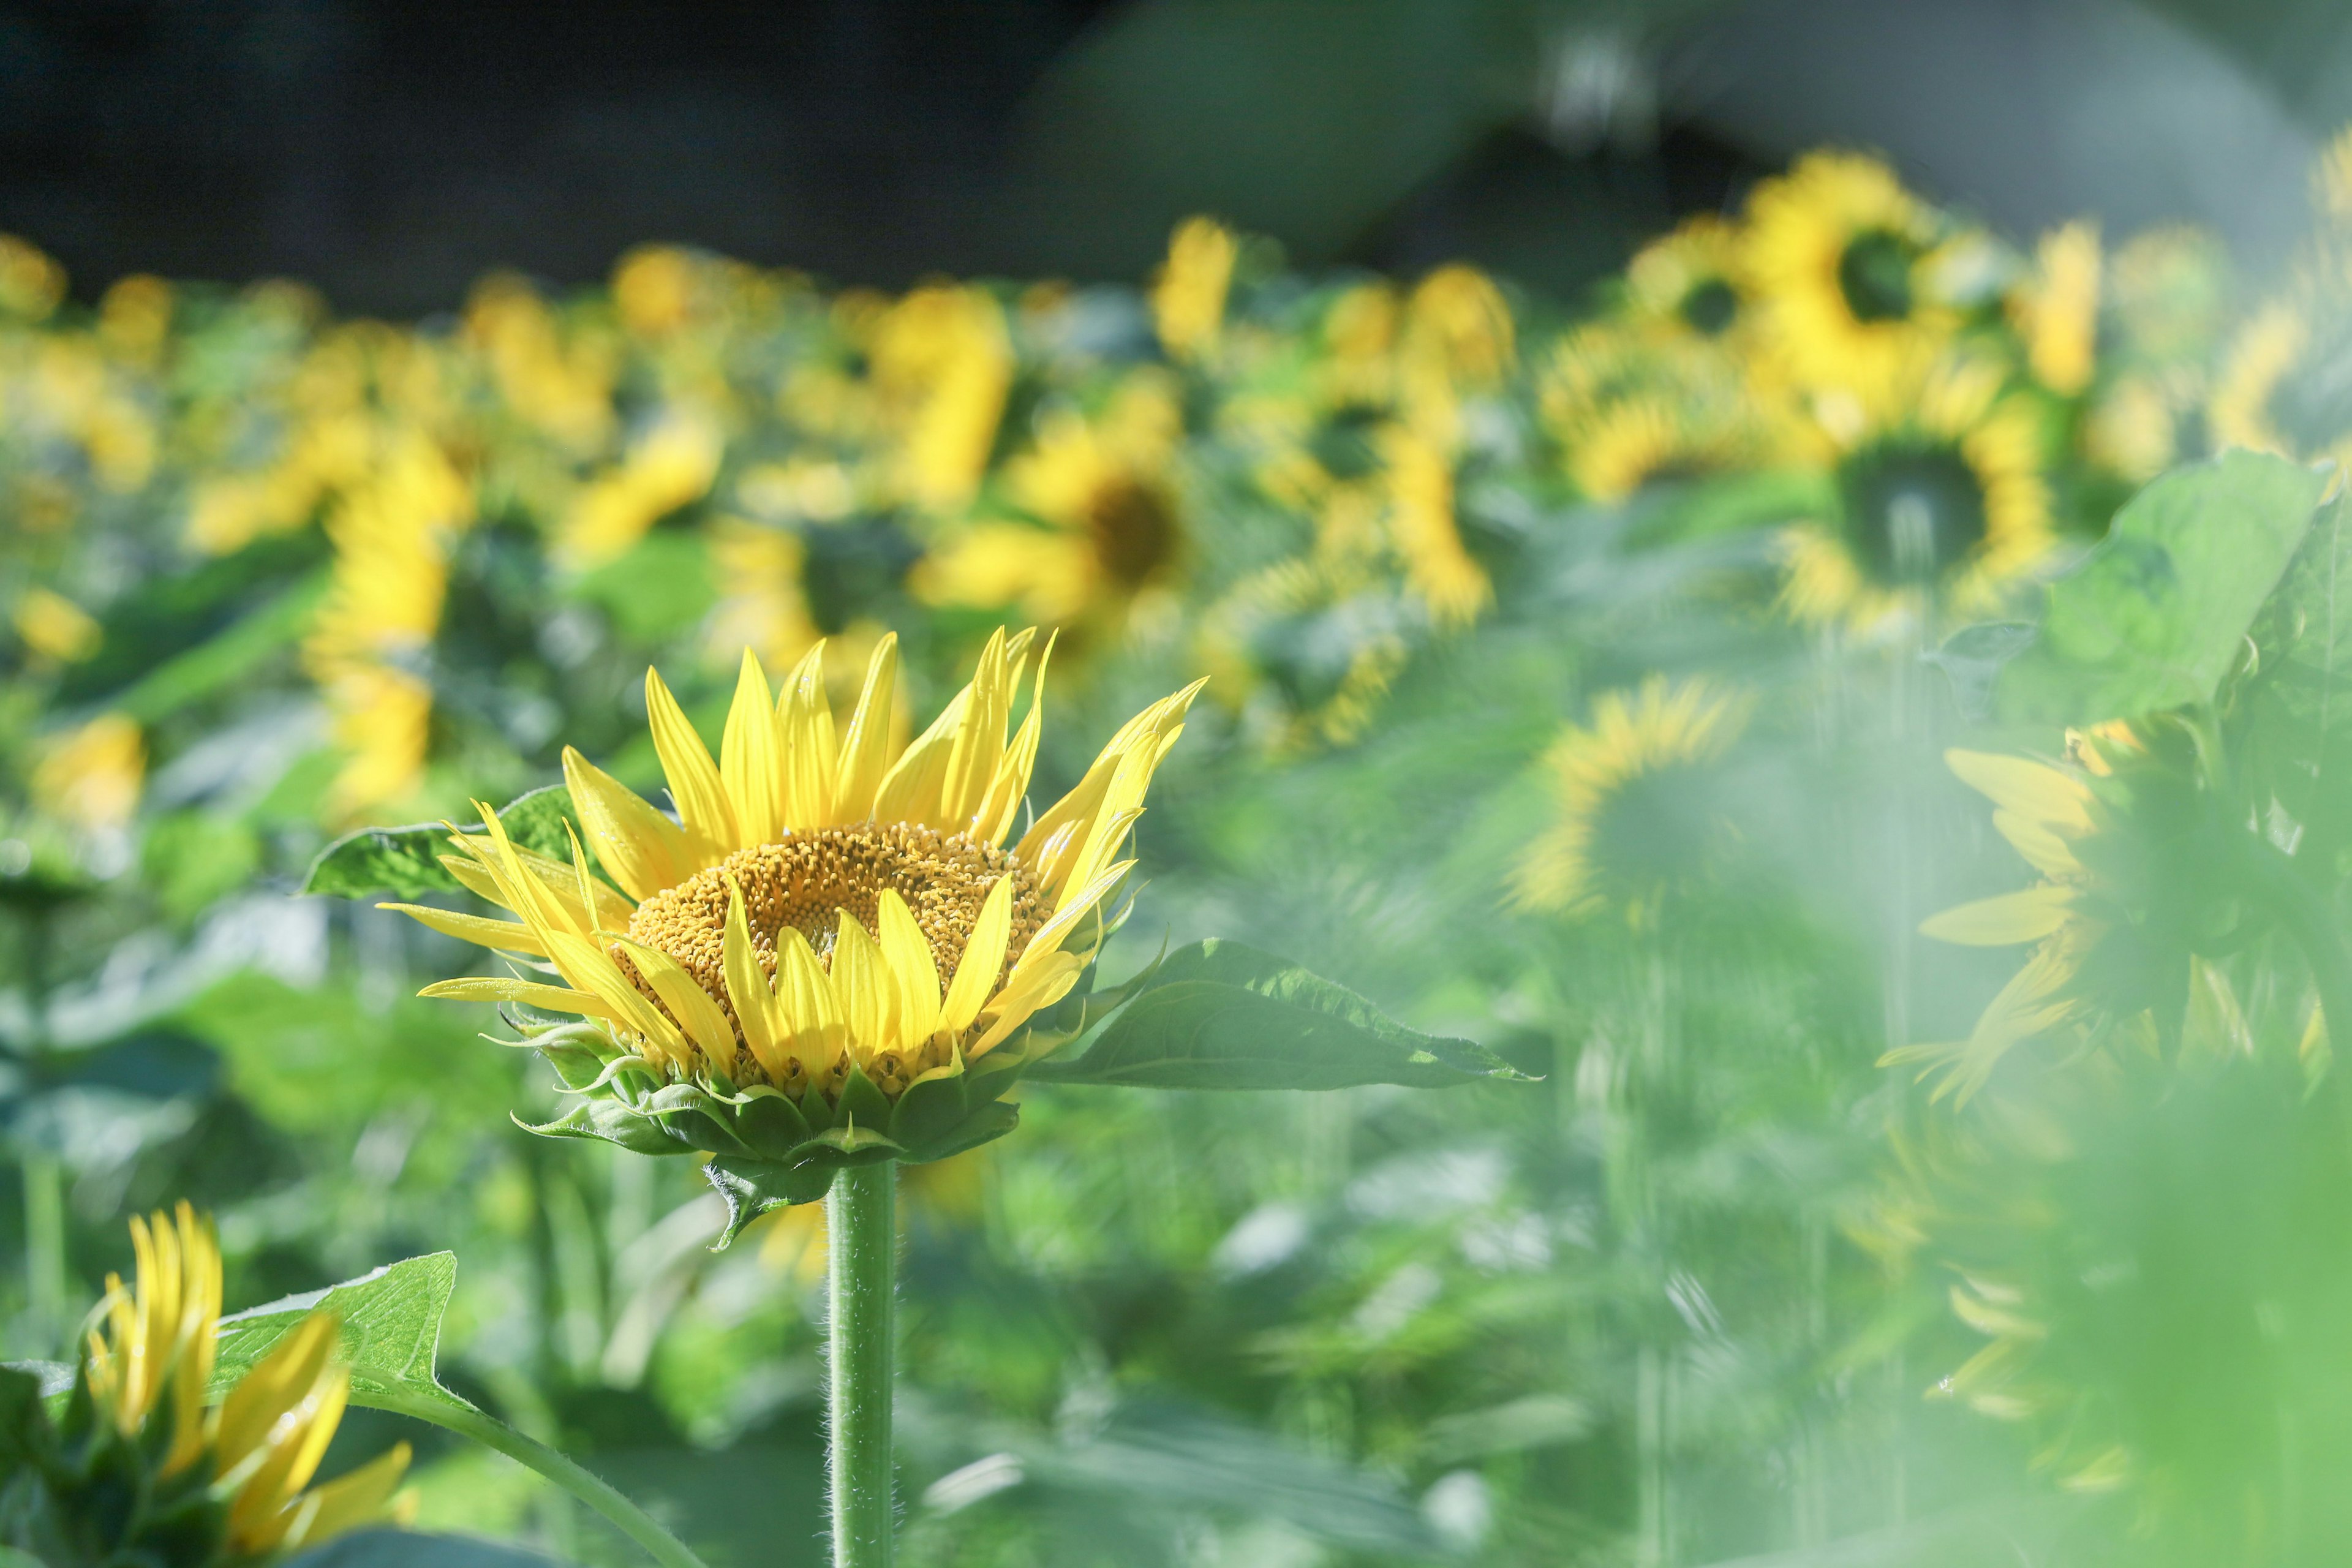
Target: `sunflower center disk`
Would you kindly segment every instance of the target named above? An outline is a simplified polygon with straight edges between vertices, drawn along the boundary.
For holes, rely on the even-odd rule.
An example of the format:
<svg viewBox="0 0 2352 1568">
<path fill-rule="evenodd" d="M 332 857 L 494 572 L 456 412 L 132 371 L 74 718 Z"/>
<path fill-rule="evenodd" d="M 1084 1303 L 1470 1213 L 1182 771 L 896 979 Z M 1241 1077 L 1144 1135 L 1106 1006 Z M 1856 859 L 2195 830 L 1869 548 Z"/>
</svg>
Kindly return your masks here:
<svg viewBox="0 0 2352 1568">
<path fill-rule="evenodd" d="M 816 829 L 744 849 L 643 900 L 629 921 L 629 937 L 676 960 L 724 1010 L 740 1043 L 742 1030 L 724 982 L 724 931 L 733 888 L 741 888 L 751 942 L 762 971 L 772 986 L 776 974 L 778 937 L 786 927 L 800 931 L 829 973 L 844 910 L 872 933 L 878 929 L 880 896 L 886 889 L 898 892 L 928 941 L 942 985 L 952 978 L 987 895 L 997 879 L 1010 875 L 1015 886 L 1005 968 L 1023 952 L 1049 913 L 1031 869 L 1005 850 L 917 825 L 892 823 Z M 641 991 L 653 999 L 653 989 L 624 962 Z M 740 1071 L 756 1072 L 747 1056 L 739 1058 Z"/>
</svg>

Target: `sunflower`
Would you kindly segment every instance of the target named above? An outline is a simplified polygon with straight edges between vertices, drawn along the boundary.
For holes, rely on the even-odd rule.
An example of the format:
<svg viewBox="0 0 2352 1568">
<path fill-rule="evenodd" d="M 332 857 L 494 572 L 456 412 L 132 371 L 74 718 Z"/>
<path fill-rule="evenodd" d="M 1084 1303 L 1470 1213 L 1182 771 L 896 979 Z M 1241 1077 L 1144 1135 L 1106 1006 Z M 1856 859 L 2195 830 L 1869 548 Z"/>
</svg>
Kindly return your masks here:
<svg viewBox="0 0 2352 1568">
<path fill-rule="evenodd" d="M 938 285 L 916 289 L 882 313 L 871 327 L 870 352 L 872 390 L 884 425 L 891 436 L 890 462 L 894 487 L 919 506 L 936 512 L 950 511 L 971 500 L 986 472 L 1013 383 L 1015 359 L 1003 309 L 994 297 L 978 287 Z"/>
<path fill-rule="evenodd" d="M 1220 695 L 1241 709 L 1275 749 L 1292 752 L 1316 743 L 1348 744 L 1361 737 L 1408 656 L 1397 603 L 1358 562 L 1304 556 L 1276 563 L 1245 577 L 1204 612 L 1199 637 L 1202 666 L 1213 672 Z"/>
<path fill-rule="evenodd" d="M 2150 1013 L 2160 1036 L 2175 1029 L 2186 996 L 2191 957 L 2221 915 L 2210 891 L 2217 881 L 2200 858 L 2205 851 L 2188 741 L 2152 742 L 2143 731 L 2113 723 L 2088 733 L 2070 733 L 2067 757 L 2059 763 L 1954 749 L 1946 757 L 1956 775 L 1995 803 L 1994 826 L 2044 879 L 2032 888 L 1961 905 L 1924 921 L 1921 933 L 1943 942 L 1979 946 L 2033 945 L 2032 955 L 1988 1005 L 1965 1042 L 1900 1048 L 1884 1059 L 1944 1072 L 1937 1093 L 1965 1102 L 1986 1083 L 2003 1057 L 2023 1041 L 2073 1026 L 2090 1028 Z"/>
<path fill-rule="evenodd" d="M 1516 908 L 1587 916 L 1614 906 L 1636 922 L 1654 917 L 1664 898 L 1701 878 L 1731 830 L 1708 798 L 1709 778 L 1744 732 L 1753 703 L 1745 694 L 1701 678 L 1674 682 L 1654 674 L 1633 691 L 1609 691 L 1593 700 L 1590 725 L 1567 727 L 1543 759 L 1558 807 L 1557 820 L 1528 848 L 1512 879 L 1511 902 Z"/>
<path fill-rule="evenodd" d="M 1567 333 L 1547 360 L 1538 376 L 1538 408 L 1569 476 L 1586 497 L 1603 503 L 1622 500 L 1651 483 L 1758 467 L 1789 446 L 1782 402 L 1745 374 L 1742 361 L 1710 343 L 1684 337 L 1662 337 L 1616 325 L 1598 325 Z"/>
<path fill-rule="evenodd" d="M 1213 353 L 1221 335 L 1226 302 L 1239 247 L 1233 231 L 1213 219 L 1196 216 L 1181 222 L 1171 235 L 1167 259 L 1150 285 L 1150 302 L 1154 324 L 1163 348 L 1173 360 L 1194 361 Z"/>
<path fill-rule="evenodd" d="M 2026 344 L 2028 367 L 2042 384 L 2063 397 L 2076 396 L 2089 385 L 2095 364 L 2103 256 L 2096 224 L 2079 220 L 2046 234 L 2038 244 L 2033 276 L 2011 300 L 2010 313 Z"/>
<path fill-rule="evenodd" d="M 928 602 L 988 607 L 1016 606 L 1028 620 L 1061 626 L 1118 620 L 1139 597 L 1166 587 L 1181 554 L 1182 530 L 1171 466 L 1183 434 L 1177 391 L 1163 371 L 1144 370 L 1129 377 L 1094 417 L 1071 405 L 1055 406 L 1040 416 L 1033 446 L 1003 465 L 1003 496 L 1016 517 L 984 518 L 940 541 L 916 569 L 912 585 Z"/>
<path fill-rule="evenodd" d="M 558 524 L 555 552 L 569 563 L 584 569 L 604 564 L 628 552 L 660 519 L 707 496 L 718 474 L 724 453 L 722 438 L 705 418 L 684 414 L 673 414 L 656 422 L 633 442 L 619 462 L 583 486 Z"/>
<path fill-rule="evenodd" d="M 1709 214 L 1688 218 L 1670 234 L 1645 246 L 1628 265 L 1625 276 L 1625 299 L 1631 321 L 1671 338 L 1686 335 L 1720 342 L 1743 327 L 1749 304 L 1745 269 L 1746 233 L 1740 225 Z"/>
<path fill-rule="evenodd" d="M 1749 201 L 1747 269 L 1769 352 L 1794 382 L 1806 387 L 1836 388 L 1866 395 L 1899 373 L 1920 343 L 1939 344 L 1958 327 L 1958 313 L 1939 295 L 1935 268 L 1937 226 L 1933 215 L 1878 160 L 1849 153 L 1823 152 L 1805 156 L 1788 174 L 1762 183 Z"/>
<path fill-rule="evenodd" d="M 757 1184 L 788 1165 L 830 1181 L 832 1153 L 939 1158 L 1010 1129 L 996 1062 L 965 1079 L 1071 991 L 1108 928 L 1103 909 L 1134 863 L 1120 858 L 1153 772 L 1179 734 L 1198 683 L 1144 710 L 1118 732 L 1076 786 L 1004 847 L 1021 812 L 1042 730 L 1045 650 L 1024 722 L 1006 734 L 1034 636 L 996 633 L 973 679 L 912 743 L 894 749 L 896 641 L 877 645 L 855 709 L 839 726 L 827 700 L 820 642 L 776 697 L 747 650 L 716 763 L 656 673 L 646 675 L 649 725 L 678 815 L 674 820 L 570 749 L 563 757 L 569 799 L 580 826 L 568 864 L 516 844 L 495 813 L 483 812 L 487 833 L 457 833 L 446 866 L 468 888 L 521 918 L 509 921 L 392 904 L 442 932 L 536 961 L 555 981 L 468 977 L 427 986 L 424 995 L 505 1002 L 593 1022 L 535 1037 L 588 1103 L 552 1131 L 678 1152 L 698 1136 L 742 1180 Z"/>
<path fill-rule="evenodd" d="M 2216 377 L 2206 414 L 2215 446 L 2237 446 L 2305 460 L 2352 458 L 2352 315 L 2331 304 L 2320 289 L 2310 287 L 2303 299 L 2275 301 L 2257 311 L 2241 329 Z"/>
<path fill-rule="evenodd" d="M 1850 405 L 1824 402 L 1817 425 L 1830 460 L 1835 503 L 1825 517 L 1791 527 L 1783 537 L 1784 604 L 1798 619 L 1871 632 L 1939 607 L 1963 612 L 1985 610 L 2043 560 L 2054 544 L 2051 488 L 2039 416 L 2024 396 L 2004 393 L 2001 369 L 1982 359 L 1916 360 L 1894 379 L 1886 395 Z"/>
<path fill-rule="evenodd" d="M 111 1274 L 83 1348 L 73 1394 L 47 1442 L 37 1442 L 11 1492 L 14 1503 L 31 1477 L 49 1493 L 49 1510 L 13 1509 L 0 1541 L 38 1553 L 50 1539 L 8 1541 L 12 1529 L 67 1526 L 89 1538 L 108 1562 L 190 1562 L 219 1566 L 260 1563 L 383 1517 L 404 1518 L 407 1500 L 393 1497 L 411 1457 L 405 1442 L 325 1486 L 305 1491 L 339 1425 L 348 1394 L 349 1371 L 336 1363 L 338 1323 L 331 1312 L 310 1314 L 207 1412 L 222 1297 L 222 1264 L 211 1227 L 183 1202 L 174 1213 L 129 1222 L 138 1267 L 131 1289 Z"/>
<path fill-rule="evenodd" d="M 96 654 L 104 637 L 100 624 L 73 601 L 51 590 L 36 586 L 28 588 L 17 599 L 11 618 L 19 640 L 33 654 L 57 663 L 78 663 Z"/>
</svg>

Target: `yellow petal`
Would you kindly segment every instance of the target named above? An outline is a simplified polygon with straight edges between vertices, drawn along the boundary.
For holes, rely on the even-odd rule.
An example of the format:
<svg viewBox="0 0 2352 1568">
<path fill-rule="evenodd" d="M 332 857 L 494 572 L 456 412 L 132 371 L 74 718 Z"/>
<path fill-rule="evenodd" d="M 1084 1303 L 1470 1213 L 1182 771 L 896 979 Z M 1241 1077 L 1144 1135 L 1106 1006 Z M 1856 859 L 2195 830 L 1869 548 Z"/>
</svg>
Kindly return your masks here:
<svg viewBox="0 0 2352 1568">
<path fill-rule="evenodd" d="M 1937 940 L 1965 945 L 2000 946 L 2038 941 L 2060 928 L 2068 917 L 2074 900 L 2074 889 L 2062 886 L 2046 885 L 1963 904 L 1927 919 L 1919 928 L 1922 934 Z"/>
<path fill-rule="evenodd" d="M 616 942 L 688 1037 L 717 1070 L 732 1074 L 736 1051 L 734 1034 L 724 1013 L 690 973 L 667 954 L 625 938 L 616 938 Z"/>
<path fill-rule="evenodd" d="M 956 731 L 945 773 L 938 811 L 941 822 L 961 827 L 978 811 L 1001 757 L 1013 687 L 1007 668 L 1005 631 L 1000 626 L 984 647 L 964 702 L 963 721 Z"/>
<path fill-rule="evenodd" d="M 787 1073 L 789 1028 L 774 990 L 759 963 L 745 910 L 745 901 L 740 887 L 732 886 L 723 940 L 722 963 L 729 994 L 750 1052 L 772 1080 L 781 1082 Z"/>
<path fill-rule="evenodd" d="M 286 1543 L 290 1548 L 315 1545 L 383 1515 L 410 1463 L 412 1451 L 404 1440 L 365 1464 L 324 1485 L 305 1499 L 296 1524 L 288 1531 Z"/>
<path fill-rule="evenodd" d="M 705 744 L 656 671 L 648 668 L 646 690 L 649 727 L 693 860 L 692 869 L 700 869 L 718 861 L 744 843 L 733 816 L 723 781 Z"/>
<path fill-rule="evenodd" d="M 562 760 L 568 789 L 598 863 L 632 899 L 640 900 L 683 881 L 699 867 L 684 831 L 652 804 L 589 763 L 577 750 L 567 747 Z"/>
<path fill-rule="evenodd" d="M 1181 731 L 1183 717 L 1205 681 L 1197 681 L 1135 715 L 1107 744 L 1076 786 L 1037 818 L 1014 850 L 1024 863 L 1040 868 L 1040 881 L 1050 890 L 1060 891 L 1067 885 L 1074 862 L 1066 851 L 1053 874 L 1046 874 L 1039 851 L 1058 837 L 1066 846 L 1087 839 L 1123 761 L 1129 752 L 1150 744 L 1155 767 L 1164 742 Z"/>
<path fill-rule="evenodd" d="M 985 898 L 941 1007 L 940 1027 L 951 1036 L 960 1036 L 971 1026 L 989 999 L 1003 971 L 1010 932 L 1013 886 L 1012 877 L 999 877 Z"/>
<path fill-rule="evenodd" d="M 590 993 L 622 1013 L 626 1027 L 640 1037 L 646 1054 L 654 1060 L 690 1068 L 692 1047 L 679 1027 L 633 984 L 604 945 L 603 939 L 565 933 L 551 936 L 550 958 L 566 982 L 577 990 Z"/>
<path fill-rule="evenodd" d="M 908 821 L 942 827 L 940 808 L 950 759 L 971 696 L 969 686 L 949 703 L 929 728 L 910 744 L 883 779 L 876 793 L 873 817 L 878 821 Z"/>
<path fill-rule="evenodd" d="M 837 991 L 800 929 L 787 926 L 778 933 L 778 996 L 792 1031 L 791 1048 L 812 1079 L 828 1074 L 847 1050 L 847 1026 L 839 1004 Z"/>
<path fill-rule="evenodd" d="M 299 1323 L 232 1389 L 220 1409 L 215 1442 L 217 1467 L 225 1472 L 234 1468 L 260 1447 L 278 1420 L 305 1398 L 330 1360 L 337 1342 L 338 1324 L 332 1313 L 313 1311 Z"/>
<path fill-rule="evenodd" d="M 894 1048 L 898 1044 L 895 1026 L 896 998 L 879 944 L 846 910 L 841 911 L 830 976 L 856 1058 L 861 1065 L 881 1051 Z"/>
<path fill-rule="evenodd" d="M 990 845 L 1000 845 L 1012 825 L 1028 788 L 1042 735 L 1043 700 L 1046 672 L 1058 632 L 1041 653 L 1031 707 L 1013 742 L 1005 749 L 985 798 L 964 831 Z"/>
<path fill-rule="evenodd" d="M 1005 986 L 1008 993 L 1026 984 L 1029 973 L 1054 953 L 1097 906 L 1115 889 L 1132 868 L 1132 860 L 1114 864 L 1084 888 L 1076 888 L 1065 905 L 1034 936 L 1017 961 Z"/>
<path fill-rule="evenodd" d="M 893 632 L 878 640 L 870 660 L 865 686 L 841 744 L 835 796 L 835 819 L 845 823 L 866 820 L 874 815 L 875 796 L 889 765 L 888 750 L 897 674 L 897 637 Z"/>
<path fill-rule="evenodd" d="M 2004 809 L 1994 811 L 1993 826 L 2036 870 L 2052 879 L 2065 879 L 2080 877 L 2084 869 L 2064 838 L 2042 825 Z"/>
<path fill-rule="evenodd" d="M 2085 784 L 2061 770 L 2023 758 L 1955 749 L 1946 752 L 1947 763 L 1962 781 L 1989 797 L 2003 810 L 2064 835 L 2078 837 L 2093 830 L 2091 806 L 2095 798 Z"/>
<path fill-rule="evenodd" d="M 821 640 L 805 654 L 787 684 L 779 705 L 778 721 L 783 739 L 786 807 L 782 826 L 799 831 L 830 825 L 834 820 L 834 788 L 839 763 L 824 673 L 824 645 Z"/>
<path fill-rule="evenodd" d="M 747 844 L 774 842 L 786 817 L 784 740 L 764 672 L 751 650 L 744 649 L 737 687 L 722 737 L 720 772 L 735 823 Z"/>
<path fill-rule="evenodd" d="M 411 904 L 386 902 L 377 904 L 377 909 L 404 913 L 435 931 L 492 949 L 544 957 L 547 946 L 526 922 L 502 921 Z"/>
<path fill-rule="evenodd" d="M 931 947 L 900 893 L 886 887 L 877 900 L 877 934 L 886 971 L 897 998 L 898 1044 L 909 1047 L 929 1039 L 940 1026 L 941 987 Z"/>
<path fill-rule="evenodd" d="M 519 1003 L 540 1010 L 572 1014 L 625 1024 L 630 1021 L 623 1012 L 603 997 L 587 992 L 509 977 L 474 976 L 437 981 L 417 994 L 425 998 Z"/>
<path fill-rule="evenodd" d="M 1007 1039 L 1039 1011 L 1060 1001 L 1075 984 L 1087 965 L 1087 956 L 1072 952 L 1054 952 L 1012 982 L 992 1007 L 987 1027 L 966 1053 L 967 1061 L 979 1059 Z"/>
</svg>

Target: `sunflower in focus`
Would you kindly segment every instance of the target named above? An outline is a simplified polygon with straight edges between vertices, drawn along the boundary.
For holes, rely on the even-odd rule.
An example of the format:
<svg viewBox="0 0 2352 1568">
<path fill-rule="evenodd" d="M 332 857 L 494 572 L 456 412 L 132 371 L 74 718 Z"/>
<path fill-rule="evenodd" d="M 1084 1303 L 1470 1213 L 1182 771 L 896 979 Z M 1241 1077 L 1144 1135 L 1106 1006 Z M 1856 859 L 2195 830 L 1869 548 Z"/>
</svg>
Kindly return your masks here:
<svg viewBox="0 0 2352 1568">
<path fill-rule="evenodd" d="M 408 1502 L 393 1496 L 410 1461 L 405 1442 L 330 1483 L 307 1490 L 345 1409 L 350 1373 L 337 1363 L 338 1323 L 331 1312 L 309 1315 L 207 1411 L 222 1296 L 222 1265 L 211 1227 L 183 1202 L 174 1213 L 130 1221 L 137 1268 L 131 1288 L 111 1274 L 84 1344 L 72 1395 L 53 1430 L 42 1433 L 11 1491 L 17 1502 L 28 1479 L 47 1490 L 49 1507 L 13 1511 L 0 1540 L 42 1558 L 60 1525 L 75 1533 L 74 1544 L 110 1562 L 187 1562 L 226 1567 L 268 1562 L 373 1521 L 405 1518 Z M 33 1538 L 8 1539 L 19 1528 Z"/>
<path fill-rule="evenodd" d="M 1865 635 L 1938 608 L 1969 614 L 1988 608 L 2044 561 L 2054 545 L 2052 491 L 2040 416 L 2030 401 L 2004 390 L 2003 372 L 1989 360 L 1916 359 L 1880 396 L 1844 406 L 1825 404 L 1818 432 L 1829 459 L 1835 502 L 1822 518 L 1797 525 L 1783 535 L 1784 605 L 1799 620 L 1844 626 Z"/>
<path fill-rule="evenodd" d="M 1889 167 L 1875 159 L 1850 153 L 1822 152 L 1803 157 L 1788 174 L 1763 182 L 1749 201 L 1747 269 L 1769 353 L 1798 385 L 1870 395 L 1899 374 L 1922 344 L 1939 345 L 1957 330 L 1958 314 L 1942 297 L 1934 275 L 1938 233 L 1934 215 L 1902 185 Z"/>
<path fill-rule="evenodd" d="M 1064 627 L 1116 625 L 1139 599 L 1165 591 L 1180 562 L 1183 533 L 1171 466 L 1183 435 L 1177 391 L 1164 371 L 1147 368 L 1130 374 L 1094 417 L 1068 405 L 1041 414 L 1033 445 L 1003 464 L 1003 495 L 1014 517 L 983 518 L 950 534 L 931 549 L 914 572 L 914 590 L 928 602 L 992 608 L 1014 607 L 1025 620 Z"/>
<path fill-rule="evenodd" d="M 1589 725 L 1567 727 L 1543 759 L 1558 810 L 1554 824 L 1530 845 L 1511 880 L 1513 907 L 1585 917 L 1613 908 L 1636 923 L 1654 918 L 1664 900 L 1700 880 L 1719 858 L 1732 831 L 1716 803 L 1716 771 L 1744 732 L 1753 704 L 1748 695 L 1701 678 L 1672 682 L 1655 674 L 1633 691 L 1609 691 L 1593 700 Z"/>
<path fill-rule="evenodd" d="M 877 645 L 856 706 L 838 724 L 826 697 L 822 642 L 803 659 L 778 697 L 747 651 L 716 762 L 657 674 L 647 671 L 651 733 L 678 815 L 672 818 L 569 749 L 563 768 L 578 825 L 568 863 L 519 845 L 487 808 L 484 833 L 457 833 L 445 863 L 464 885 L 520 918 L 504 921 L 393 904 L 434 929 L 533 963 L 549 979 L 465 978 L 427 986 L 424 995 L 503 1002 L 593 1021 L 593 1028 L 547 1031 L 542 1045 L 576 1090 L 594 1089 L 574 1121 L 541 1130 L 603 1137 L 652 1152 L 682 1152 L 695 1137 L 753 1183 L 832 1155 L 940 1158 L 1010 1129 L 1009 1108 L 992 1103 L 1008 1079 L 972 1103 L 965 1095 L 1028 1023 L 1070 993 L 1108 928 L 1105 908 L 1134 863 L 1121 857 L 1153 773 L 1177 738 L 1198 684 L 1150 706 L 1121 728 L 1076 787 L 1005 847 L 1022 811 L 1041 734 L 1045 659 L 1032 633 L 996 633 L 972 679 L 913 742 L 895 746 L 896 639 Z M 1033 651 L 1037 668 L 1025 720 L 1007 733 Z"/>
<path fill-rule="evenodd" d="M 1921 933 L 1940 941 L 1976 946 L 2033 945 L 2030 958 L 1985 1009 L 1965 1042 L 1899 1048 L 1884 1060 L 1943 1073 L 1936 1094 L 1968 1101 L 2016 1045 L 2064 1029 L 2095 1030 L 2146 1015 L 2160 1038 L 2176 1034 L 2195 954 L 2228 914 L 2212 897 L 2210 819 L 2194 784 L 2193 742 L 2171 733 L 2111 724 L 2069 735 L 2067 754 L 2059 763 L 1954 749 L 1946 757 L 1957 776 L 1994 802 L 1993 826 L 2043 879 L 2036 886 L 1958 906 L 1924 921 Z"/>
</svg>

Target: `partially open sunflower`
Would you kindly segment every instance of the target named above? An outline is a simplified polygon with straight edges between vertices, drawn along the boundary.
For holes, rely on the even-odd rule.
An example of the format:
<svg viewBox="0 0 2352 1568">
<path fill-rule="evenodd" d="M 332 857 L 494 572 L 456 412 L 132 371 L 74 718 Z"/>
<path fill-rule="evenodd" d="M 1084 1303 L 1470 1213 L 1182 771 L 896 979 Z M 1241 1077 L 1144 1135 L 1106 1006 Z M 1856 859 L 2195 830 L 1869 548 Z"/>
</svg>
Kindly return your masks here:
<svg viewBox="0 0 2352 1568">
<path fill-rule="evenodd" d="M 648 1152 L 709 1152 L 720 1190 L 758 1207 L 819 1197 L 841 1164 L 941 1158 L 1010 1131 L 1017 1116 L 998 1099 L 1045 1033 L 1033 1026 L 1072 991 L 1109 927 L 1105 907 L 1134 863 L 1120 858 L 1154 771 L 1179 736 L 1198 683 L 1144 710 L 1116 733 L 1076 787 L 1004 847 L 1021 816 L 1043 726 L 1044 649 L 1025 720 L 1007 735 L 1035 637 L 996 633 L 973 679 L 903 751 L 891 745 L 897 644 L 878 644 L 856 707 L 838 726 L 826 699 L 821 643 L 802 660 L 778 698 L 748 652 L 715 762 L 656 672 L 646 676 L 649 724 L 678 816 L 674 819 L 570 749 L 563 764 L 577 826 L 568 864 L 517 844 L 497 815 L 484 808 L 485 833 L 457 833 L 443 863 L 465 886 L 520 917 L 512 921 L 394 904 L 435 929 L 537 963 L 551 979 L 472 977 L 429 985 L 424 994 L 519 1005 L 529 1042 L 551 1058 L 581 1105 L 537 1131 L 601 1138 Z M 550 1026 L 533 1014 L 575 1015 L 582 1024 Z"/>
</svg>

